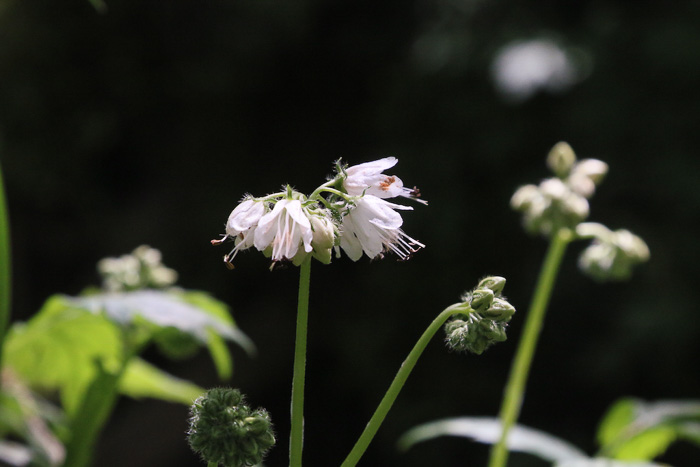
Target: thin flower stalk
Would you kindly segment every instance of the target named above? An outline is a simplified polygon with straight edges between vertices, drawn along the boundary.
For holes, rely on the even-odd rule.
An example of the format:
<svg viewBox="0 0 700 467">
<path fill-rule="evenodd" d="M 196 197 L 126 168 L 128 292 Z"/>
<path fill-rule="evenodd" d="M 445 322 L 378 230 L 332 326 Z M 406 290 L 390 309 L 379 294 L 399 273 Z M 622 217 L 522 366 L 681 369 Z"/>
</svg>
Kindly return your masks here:
<svg viewBox="0 0 700 467">
<path fill-rule="evenodd" d="M 509 432 L 517 421 L 524 396 L 525 388 L 540 333 L 557 275 L 568 244 L 575 238 L 570 229 L 563 228 L 557 231 L 551 238 L 551 242 L 537 282 L 535 292 L 527 316 L 522 336 L 517 349 L 506 388 L 500 414 L 501 425 L 503 429 L 499 442 L 492 447 L 490 456 L 489 467 L 505 467 L 508 456 L 507 441 Z"/>
<path fill-rule="evenodd" d="M 401 366 L 390 386 L 355 445 L 340 467 L 352 467 L 357 464 L 366 450 L 383 422 L 420 357 L 432 338 L 448 319 L 455 314 L 468 312 L 468 306 L 463 301 L 449 306 L 438 315 L 423 333 Z"/>
<path fill-rule="evenodd" d="M 290 453 L 290 467 L 298 467 L 302 466 L 303 434 L 304 390 L 305 382 L 308 312 L 310 280 L 311 257 L 307 257 L 300 267 L 300 271 L 295 348 L 292 390 Z"/>
</svg>

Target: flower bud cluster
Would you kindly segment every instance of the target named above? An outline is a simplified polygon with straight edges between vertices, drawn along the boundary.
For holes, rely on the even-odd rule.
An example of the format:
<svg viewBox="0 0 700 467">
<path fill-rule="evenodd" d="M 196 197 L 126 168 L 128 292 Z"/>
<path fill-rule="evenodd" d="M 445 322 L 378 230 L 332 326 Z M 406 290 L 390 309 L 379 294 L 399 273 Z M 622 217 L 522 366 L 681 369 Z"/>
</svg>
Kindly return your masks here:
<svg viewBox="0 0 700 467">
<path fill-rule="evenodd" d="M 307 196 L 287 186 L 284 191 L 259 198 L 246 196 L 231 213 L 226 224 L 226 233 L 222 239 L 212 240 L 214 246 L 230 239 L 234 242 L 234 248 L 223 259 L 229 267 L 238 252 L 253 247 L 262 252 L 275 263 L 281 261 L 290 261 L 295 265 L 300 265 L 309 255 L 325 264 L 330 264 L 333 250 L 338 257 L 341 248 L 355 262 L 364 254 L 374 259 L 389 251 L 396 253 L 402 259 L 407 259 L 424 245 L 405 234 L 401 228 L 403 220 L 397 210 L 411 210 L 411 207 L 392 203 L 384 200 L 398 196 L 412 198 L 425 204 L 416 188 L 408 189 L 398 177 L 385 175 L 383 171 L 394 166 L 398 161 L 392 157 L 350 167 L 337 163 L 335 176 L 317 188 L 311 195 Z"/>
<path fill-rule="evenodd" d="M 177 279 L 177 272 L 172 269 L 165 267 L 162 263 L 162 256 L 160 251 L 145 245 L 138 247 L 130 254 L 115 258 L 105 258 L 99 261 L 97 267 L 103 279 L 103 288 L 110 292 L 117 292 L 135 290 L 146 288 L 164 288 L 173 285 Z"/>
<path fill-rule="evenodd" d="M 502 295 L 502 291 L 505 285 L 505 278 L 497 276 L 491 276 L 481 280 L 475 289 L 465 294 L 462 299 L 469 309 L 466 313 L 457 313 L 445 324 L 446 342 L 449 347 L 458 351 L 468 351 L 479 355 L 492 344 L 506 340 L 506 327 L 516 310 Z"/>
<path fill-rule="evenodd" d="M 579 266 L 584 273 L 599 281 L 622 280 L 630 277 L 633 266 L 647 261 L 650 256 L 649 248 L 641 238 L 624 229 L 613 231 L 600 224 L 594 223 L 582 223 L 577 227 L 576 232 L 579 237 L 586 238 L 593 238 L 592 243 L 582 253 L 579 259 Z"/>
<path fill-rule="evenodd" d="M 547 158 L 547 164 L 556 176 L 543 181 L 538 185 L 526 185 L 518 189 L 510 200 L 513 209 L 523 212 L 525 226 L 528 231 L 548 236 L 562 228 L 573 228 L 588 217 L 589 213 L 588 199 L 593 196 L 596 186 L 601 183 L 608 169 L 607 164 L 599 160 L 589 159 L 577 161 L 575 153 L 567 143 L 561 142 L 553 147 Z"/>
<path fill-rule="evenodd" d="M 268 450 L 276 443 L 269 415 L 264 409 L 253 410 L 245 404 L 244 398 L 238 390 L 226 388 L 213 388 L 196 400 L 191 408 L 190 427 L 188 431 L 188 441 L 192 449 L 201 455 L 206 462 L 212 462 L 225 467 L 234 467 L 251 466 L 259 464 Z"/>
</svg>

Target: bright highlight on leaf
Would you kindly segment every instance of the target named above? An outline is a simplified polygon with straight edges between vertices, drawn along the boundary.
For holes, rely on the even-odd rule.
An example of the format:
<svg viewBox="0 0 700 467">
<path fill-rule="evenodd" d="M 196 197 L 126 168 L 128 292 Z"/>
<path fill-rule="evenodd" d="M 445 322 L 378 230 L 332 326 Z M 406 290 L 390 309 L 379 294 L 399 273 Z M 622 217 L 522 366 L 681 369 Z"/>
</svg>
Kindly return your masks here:
<svg viewBox="0 0 700 467">
<path fill-rule="evenodd" d="M 664 453 L 671 443 L 679 439 L 685 439 L 700 445 L 700 407 L 700 400 L 684 401 L 669 401 L 647 402 L 632 398 L 626 398 L 618 401 L 611 407 L 603 419 L 599 428 L 597 437 L 602 453 L 611 458 L 626 460 L 650 460 Z"/>
<path fill-rule="evenodd" d="M 401 450 L 406 450 L 419 443 L 443 436 L 456 436 L 469 438 L 475 441 L 488 444 L 493 444 L 499 441 L 501 433 L 501 423 L 497 418 L 461 417 L 437 421 L 417 426 L 406 433 L 400 438 L 398 445 Z M 588 458 L 586 454 L 574 446 L 556 437 L 540 431 L 517 424 L 511 431 L 508 440 L 508 448 L 513 451 L 529 453 L 552 462 L 562 462 L 572 460 L 583 460 Z"/>
</svg>

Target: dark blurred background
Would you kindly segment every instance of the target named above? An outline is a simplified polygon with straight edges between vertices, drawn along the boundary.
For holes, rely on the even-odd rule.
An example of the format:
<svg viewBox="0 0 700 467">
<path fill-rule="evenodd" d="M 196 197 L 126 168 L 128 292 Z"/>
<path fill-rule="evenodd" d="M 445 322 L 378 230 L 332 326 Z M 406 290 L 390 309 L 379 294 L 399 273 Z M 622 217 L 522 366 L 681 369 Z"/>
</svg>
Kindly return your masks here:
<svg viewBox="0 0 700 467">
<path fill-rule="evenodd" d="M 518 186 L 550 176 L 543 161 L 554 142 L 568 140 L 580 158 L 593 157 L 609 162 L 610 173 L 591 202 L 591 220 L 635 232 L 647 241 L 652 257 L 627 283 L 597 284 L 578 272 L 575 261 L 584 244 L 573 244 L 564 262 L 532 369 L 520 422 L 555 434 L 594 454 L 594 433 L 602 413 L 620 396 L 636 396 L 647 399 L 696 398 L 700 395 L 697 264 L 700 260 L 697 224 L 700 206 L 697 114 L 700 107 L 700 2 L 618 1 L 417 0 L 413 1 L 107 0 L 107 10 L 99 14 L 87 0 L 0 0 L 0 155 L 10 203 L 14 262 L 14 320 L 27 320 L 51 293 L 75 294 L 99 281 L 94 264 L 102 257 L 123 255 L 142 243 L 162 250 L 165 264 L 179 271 L 182 287 L 206 290 L 230 305 L 238 324 L 260 347 L 254 360 L 232 345 L 236 368 L 231 384 L 247 394 L 251 404 L 267 407 L 275 420 L 280 441 L 266 461 L 272 467 L 286 464 L 298 270 L 292 267 L 270 273 L 267 259 L 253 251 L 239 255 L 231 272 L 220 261 L 227 248 L 209 245 L 243 194 L 265 195 L 288 183 L 307 193 L 324 181 L 338 157 L 354 164 L 392 155 L 401 161 L 390 172 L 419 187 L 430 204 L 405 214 L 404 230 L 428 246 L 408 262 L 341 259 L 313 267 L 307 390 L 305 458 L 309 466 L 340 465 L 416 339 L 434 317 L 486 273 L 507 276 L 506 294 L 517 309 L 507 341 L 479 356 L 450 353 L 435 337 L 363 460 L 363 465 L 418 466 L 484 466 L 489 448 L 461 439 L 443 439 L 419 445 L 404 455 L 395 450 L 396 439 L 412 426 L 446 416 L 495 416 L 547 242 L 524 234 L 518 215 L 509 209 L 509 197 Z M 94 465 L 104 466 L 203 466 L 185 443 L 187 408 L 154 401 L 122 400 L 102 437 Z M 146 356 L 171 372 L 207 387 L 221 384 L 205 352 L 192 360 L 171 362 L 150 350 Z M 697 465 L 700 451 L 680 442 L 661 459 L 677 466 Z M 546 465 L 525 455 L 514 455 L 511 466 Z"/>
</svg>

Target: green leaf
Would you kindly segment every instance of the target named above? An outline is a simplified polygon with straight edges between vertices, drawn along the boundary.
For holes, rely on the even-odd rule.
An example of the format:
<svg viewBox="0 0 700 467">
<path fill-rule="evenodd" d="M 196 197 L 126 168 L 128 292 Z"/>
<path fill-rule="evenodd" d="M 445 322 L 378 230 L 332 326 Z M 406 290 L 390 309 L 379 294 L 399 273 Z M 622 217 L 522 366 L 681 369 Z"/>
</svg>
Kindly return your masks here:
<svg viewBox="0 0 700 467">
<path fill-rule="evenodd" d="M 140 358 L 131 358 L 119 385 L 119 389 L 122 394 L 135 398 L 148 397 L 189 405 L 206 390 L 191 382 L 177 378 L 161 370 Z"/>
<path fill-rule="evenodd" d="M 96 375 L 81 400 L 71 426 L 71 437 L 66 447 L 66 458 L 65 465 L 72 467 L 85 467 L 89 465 L 97 439 L 104 425 L 111 414 L 117 398 L 117 384 L 122 374 L 120 371 L 115 373 L 107 371 L 98 363 Z"/>
<path fill-rule="evenodd" d="M 420 425 L 410 430 L 401 437 L 398 443 L 399 449 L 406 450 L 418 443 L 443 436 L 454 436 L 465 437 L 481 443 L 494 444 L 499 441 L 501 434 L 501 423 L 497 418 L 467 417 L 441 420 Z M 520 425 L 515 425 L 508 435 L 508 450 L 529 453 L 551 462 L 559 462 L 584 460 L 588 459 L 585 453 L 569 443 L 547 433 Z"/>
<path fill-rule="evenodd" d="M 689 441 L 700 446 L 700 423 L 692 422 L 687 422 L 685 423 L 679 423 L 677 427 L 678 433 L 679 438 Z"/>
<path fill-rule="evenodd" d="M 635 399 L 629 398 L 624 398 L 615 402 L 605 415 L 599 427 L 597 434 L 597 440 L 600 446 L 607 446 L 613 444 L 623 433 L 630 424 L 634 418 L 636 403 Z"/>
<path fill-rule="evenodd" d="M 256 349 L 254 344 L 250 338 L 241 331 L 235 324 L 235 322 L 231 316 L 228 306 L 224 303 L 215 299 L 205 292 L 197 291 L 182 291 L 181 295 L 184 300 L 210 315 L 230 324 L 233 328 L 233 332 L 228 336 L 223 336 L 237 344 L 251 356 L 256 355 Z"/>
<path fill-rule="evenodd" d="M 630 462 L 617 460 L 613 460 L 608 458 L 591 458 L 587 459 L 573 460 L 554 464 L 554 467 L 670 467 L 664 464 L 659 464 L 651 462 Z"/>
<path fill-rule="evenodd" d="M 611 458 L 631 460 L 650 460 L 660 455 L 675 441 L 680 438 L 698 442 L 700 438 L 700 430 L 695 429 L 700 421 L 700 401 L 669 401 L 647 402 L 636 399 L 627 398 L 615 403 L 605 416 L 598 431 L 598 439 L 601 444 L 601 453 Z"/>
<path fill-rule="evenodd" d="M 201 343 L 207 343 L 210 329 L 222 337 L 237 343 L 250 352 L 254 347 L 249 338 L 236 327 L 224 306 L 212 299 L 208 299 L 200 292 L 167 292 L 155 290 L 139 290 L 130 292 L 97 294 L 71 299 L 74 306 L 84 308 L 96 314 L 105 313 L 109 319 L 124 326 L 128 326 L 143 320 L 162 328 L 172 327 L 195 338 Z"/>
<path fill-rule="evenodd" d="M 17 324 L 12 327 L 6 342 L 6 362 L 22 379 L 33 387 L 59 391 L 64 408 L 71 416 L 76 411 L 85 391 L 97 374 L 97 363 L 110 371 L 116 371 L 120 364 L 123 350 L 119 330 L 110 322 L 99 315 L 91 314 L 72 306 L 68 298 L 61 296 L 52 296 L 45 303 L 41 310 L 26 324 Z"/>
<path fill-rule="evenodd" d="M 624 460 L 650 460 L 664 453 L 669 445 L 677 439 L 676 430 L 671 426 L 660 426 L 648 429 L 622 443 L 615 451 L 614 458 Z"/>
<path fill-rule="evenodd" d="M 216 367 L 219 378 L 223 380 L 227 380 L 231 378 L 232 374 L 233 364 L 231 357 L 225 342 L 220 336 L 211 331 L 207 344 L 208 349 Z"/>
</svg>

